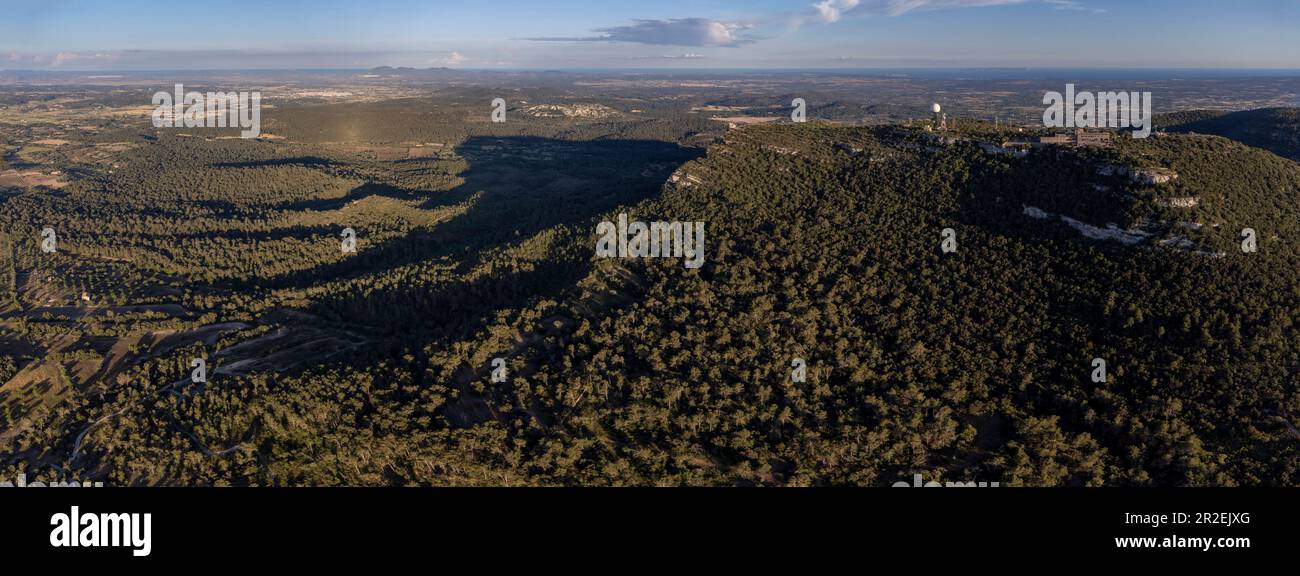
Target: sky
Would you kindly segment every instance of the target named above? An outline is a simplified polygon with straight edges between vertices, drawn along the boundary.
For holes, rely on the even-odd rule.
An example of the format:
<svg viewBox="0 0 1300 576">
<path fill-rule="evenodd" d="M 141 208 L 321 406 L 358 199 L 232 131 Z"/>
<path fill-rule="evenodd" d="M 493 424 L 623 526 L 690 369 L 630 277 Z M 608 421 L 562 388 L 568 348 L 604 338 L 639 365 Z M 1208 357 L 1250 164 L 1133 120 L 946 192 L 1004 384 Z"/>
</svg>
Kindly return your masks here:
<svg viewBox="0 0 1300 576">
<path fill-rule="evenodd" d="M 223 0 L 216 2 L 137 0 L 0 0 L 0 69 L 92 71 L 141 70 L 364 68 L 379 66 L 446 67 L 473 69 L 553 69 L 742 68 L 746 69 L 957 68 L 1231 68 L 1300 69 L 1300 0 L 531 0 L 364 0 Z"/>
</svg>

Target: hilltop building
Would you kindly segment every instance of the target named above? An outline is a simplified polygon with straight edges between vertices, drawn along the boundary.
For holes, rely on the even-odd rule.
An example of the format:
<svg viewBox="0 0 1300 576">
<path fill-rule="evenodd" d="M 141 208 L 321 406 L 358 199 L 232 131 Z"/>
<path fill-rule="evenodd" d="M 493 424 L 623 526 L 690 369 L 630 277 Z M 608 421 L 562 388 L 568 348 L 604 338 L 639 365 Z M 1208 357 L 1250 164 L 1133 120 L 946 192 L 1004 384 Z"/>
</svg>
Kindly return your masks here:
<svg viewBox="0 0 1300 576">
<path fill-rule="evenodd" d="M 1100 131 L 1087 131 L 1083 129 L 1076 129 L 1073 133 L 1057 134 L 1025 140 L 1008 141 L 1003 144 L 1003 148 L 1024 148 L 1044 146 L 1095 147 L 1106 147 L 1112 144 L 1114 135 L 1110 132 Z"/>
</svg>

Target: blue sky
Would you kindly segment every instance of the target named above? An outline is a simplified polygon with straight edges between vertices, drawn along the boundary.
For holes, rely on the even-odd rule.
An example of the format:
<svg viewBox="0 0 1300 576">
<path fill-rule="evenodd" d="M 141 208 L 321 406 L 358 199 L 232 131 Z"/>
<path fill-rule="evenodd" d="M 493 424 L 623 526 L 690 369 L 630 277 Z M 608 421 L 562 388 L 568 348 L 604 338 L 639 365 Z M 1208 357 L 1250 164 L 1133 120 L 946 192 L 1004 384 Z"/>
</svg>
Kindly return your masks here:
<svg viewBox="0 0 1300 576">
<path fill-rule="evenodd" d="M 476 68 L 851 68 L 910 67 L 1200 67 L 1300 69 L 1300 0 L 681 0 L 630 1 L 510 0 L 449 2 L 437 0 L 225 0 L 217 2 L 122 0 L 0 0 L 0 69 L 117 70 L 144 69 L 362 68 L 381 65 Z"/>
</svg>

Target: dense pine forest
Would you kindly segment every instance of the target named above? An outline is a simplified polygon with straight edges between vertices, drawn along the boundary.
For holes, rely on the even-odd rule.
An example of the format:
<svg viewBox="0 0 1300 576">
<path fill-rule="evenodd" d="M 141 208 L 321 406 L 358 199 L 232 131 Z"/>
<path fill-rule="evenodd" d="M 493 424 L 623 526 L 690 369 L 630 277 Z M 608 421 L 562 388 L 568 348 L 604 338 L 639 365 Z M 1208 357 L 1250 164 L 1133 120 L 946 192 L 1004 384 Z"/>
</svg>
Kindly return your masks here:
<svg viewBox="0 0 1300 576">
<path fill-rule="evenodd" d="M 0 196 L 0 383 L 0 477 L 95 478 L 111 485 L 887 485 L 912 479 L 998 482 L 1005 486 L 1288 485 L 1300 484 L 1300 166 L 1280 148 L 1191 128 L 1214 118 L 1186 118 L 1189 134 L 1166 134 L 1100 149 L 1040 148 L 1019 156 L 982 141 L 992 128 L 980 123 L 943 137 L 916 127 L 786 123 L 733 129 L 682 112 L 558 122 L 515 105 L 504 125 L 416 99 L 378 103 L 278 108 L 266 124 L 277 137 L 248 142 L 104 125 L 101 140 L 116 145 L 111 170 L 99 167 L 59 189 L 16 191 Z M 677 259 L 608 259 L 595 255 L 597 225 L 622 214 L 643 221 L 704 222 L 705 266 L 690 270 Z M 57 232 L 57 251 L 42 251 L 42 229 Z M 206 360 L 206 382 L 193 380 L 193 359 Z M 347 229 L 355 233 L 355 251 L 340 249 Z"/>
</svg>

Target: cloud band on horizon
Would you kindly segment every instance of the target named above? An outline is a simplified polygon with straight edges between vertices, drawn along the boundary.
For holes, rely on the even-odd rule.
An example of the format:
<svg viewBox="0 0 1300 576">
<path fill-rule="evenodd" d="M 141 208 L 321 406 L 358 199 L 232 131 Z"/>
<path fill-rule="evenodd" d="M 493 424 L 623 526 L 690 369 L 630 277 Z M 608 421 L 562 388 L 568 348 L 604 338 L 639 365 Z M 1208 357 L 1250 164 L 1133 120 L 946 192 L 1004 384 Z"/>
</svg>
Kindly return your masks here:
<svg viewBox="0 0 1300 576">
<path fill-rule="evenodd" d="M 760 39 L 747 33 L 753 24 L 704 18 L 683 18 L 679 19 L 656 20 L 648 19 L 635 20 L 633 24 L 596 29 L 597 35 L 582 37 L 533 37 L 525 40 L 552 42 L 621 42 L 642 44 L 705 47 L 736 47 L 755 42 Z"/>
<path fill-rule="evenodd" d="M 753 23 L 697 17 L 671 19 L 636 19 L 632 24 L 595 29 L 592 36 L 562 37 L 530 37 L 523 40 L 546 42 L 609 42 L 696 47 L 737 47 L 754 43 L 765 38 L 750 33 L 757 25 Z M 858 13 L 898 17 L 912 12 L 938 10 L 1002 6 L 1040 2 L 1062 8 L 1078 9 L 1080 5 L 1077 0 L 821 0 L 811 5 L 812 10 L 790 18 L 796 24 L 810 18 L 829 24 L 838 22 L 848 15 Z"/>
</svg>

